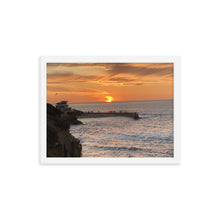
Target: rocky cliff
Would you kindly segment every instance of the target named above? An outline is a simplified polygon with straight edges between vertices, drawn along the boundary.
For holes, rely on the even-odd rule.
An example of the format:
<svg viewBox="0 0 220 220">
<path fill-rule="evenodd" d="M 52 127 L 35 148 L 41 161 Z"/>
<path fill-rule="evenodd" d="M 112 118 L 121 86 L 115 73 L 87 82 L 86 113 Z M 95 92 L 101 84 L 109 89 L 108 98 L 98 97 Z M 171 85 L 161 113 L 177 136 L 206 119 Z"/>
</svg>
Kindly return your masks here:
<svg viewBox="0 0 220 220">
<path fill-rule="evenodd" d="M 50 104 L 47 104 L 47 157 L 79 157 L 81 156 L 82 148 L 80 141 L 70 134 L 69 130 L 70 126 L 70 124 L 81 124 L 81 122 L 77 120 L 77 119 L 76 115 L 72 114 L 70 115 L 64 114 Z"/>
</svg>

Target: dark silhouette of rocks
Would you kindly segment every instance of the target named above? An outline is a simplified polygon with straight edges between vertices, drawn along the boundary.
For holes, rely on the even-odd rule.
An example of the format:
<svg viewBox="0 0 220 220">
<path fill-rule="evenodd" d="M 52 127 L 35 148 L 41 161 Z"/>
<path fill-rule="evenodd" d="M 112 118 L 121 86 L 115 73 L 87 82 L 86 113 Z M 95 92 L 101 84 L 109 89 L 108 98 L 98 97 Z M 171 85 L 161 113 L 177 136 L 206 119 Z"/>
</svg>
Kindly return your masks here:
<svg viewBox="0 0 220 220">
<path fill-rule="evenodd" d="M 139 119 L 140 119 L 140 118 L 137 112 L 135 112 L 134 115 L 134 119 L 137 119 L 135 120 Z"/>
<path fill-rule="evenodd" d="M 70 126 L 70 124 L 82 124 L 82 122 L 78 121 L 76 116 L 77 115 L 73 113 L 71 114 L 67 114 L 62 112 L 50 104 L 47 104 L 47 157 L 79 157 L 81 156 L 82 148 L 80 141 L 70 134 L 69 130 Z"/>
<path fill-rule="evenodd" d="M 67 121 L 68 119 L 69 123 L 73 125 L 82 124 L 82 122 L 77 119 L 77 117 L 85 113 L 81 112 L 83 111 L 76 110 L 71 111 L 73 112 L 68 112 L 65 116 Z"/>
</svg>

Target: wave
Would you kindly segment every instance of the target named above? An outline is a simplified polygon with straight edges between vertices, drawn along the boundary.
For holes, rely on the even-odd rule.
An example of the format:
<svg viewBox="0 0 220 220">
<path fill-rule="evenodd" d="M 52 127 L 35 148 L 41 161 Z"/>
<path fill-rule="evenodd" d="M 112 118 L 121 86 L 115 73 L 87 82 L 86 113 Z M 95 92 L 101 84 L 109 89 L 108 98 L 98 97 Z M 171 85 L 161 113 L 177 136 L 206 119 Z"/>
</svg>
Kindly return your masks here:
<svg viewBox="0 0 220 220">
<path fill-rule="evenodd" d="M 120 140 L 137 141 L 146 141 L 157 140 L 161 140 L 168 141 L 173 140 L 173 132 L 169 132 L 163 133 L 157 132 L 145 134 L 146 133 L 135 133 L 131 132 L 133 133 L 109 133 L 105 135 L 107 136 L 103 138 L 106 139 L 110 139 L 114 138 L 116 140 Z"/>
<path fill-rule="evenodd" d="M 153 116 L 154 114 L 140 113 L 139 114 L 140 119 L 143 118 L 148 118 Z"/>
<path fill-rule="evenodd" d="M 94 147 L 104 150 L 114 150 L 121 151 L 119 150 L 134 151 L 140 151 L 147 150 L 145 148 L 131 147 L 107 147 L 99 146 L 95 145 Z M 150 148 L 149 150 L 151 150 Z"/>
<path fill-rule="evenodd" d="M 143 113 L 139 113 L 140 118 L 144 118 L 155 117 L 159 117 L 157 116 L 161 117 L 171 115 L 173 114 L 155 114 Z"/>
<path fill-rule="evenodd" d="M 119 152 L 123 152 L 123 151 L 128 153 L 127 157 L 134 157 L 131 155 L 129 156 L 129 151 L 130 153 L 135 152 L 141 155 L 143 154 L 143 153 L 152 155 L 156 155 L 158 154 L 158 150 L 150 148 L 131 147 L 107 147 L 94 145 L 94 146 L 92 147 L 97 148 L 102 151 L 106 151 Z M 167 150 L 162 150 L 165 152 L 160 152 L 161 156 L 165 156 L 170 155 L 168 156 L 173 156 L 173 149 L 165 149 Z"/>
</svg>

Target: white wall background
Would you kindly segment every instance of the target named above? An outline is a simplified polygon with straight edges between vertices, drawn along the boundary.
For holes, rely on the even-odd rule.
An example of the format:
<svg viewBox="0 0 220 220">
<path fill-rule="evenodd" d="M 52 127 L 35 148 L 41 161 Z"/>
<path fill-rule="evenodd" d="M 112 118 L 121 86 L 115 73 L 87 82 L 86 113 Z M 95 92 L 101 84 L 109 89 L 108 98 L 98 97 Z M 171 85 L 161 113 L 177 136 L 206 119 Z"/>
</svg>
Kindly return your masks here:
<svg viewBox="0 0 220 220">
<path fill-rule="evenodd" d="M 219 209 L 220 183 L 219 179 L 220 143 L 219 115 L 220 41 L 219 22 L 220 18 L 218 1 L 189 0 L 181 1 L 172 0 L 132 1 L 115 0 L 107 1 L 102 0 L 84 1 L 51 1 L 47 0 L 35 1 L 1 1 L 0 6 L 0 57 L 0 69 L 1 77 L 0 93 L 1 99 L 0 116 L 1 136 L 0 159 L 1 166 L 0 197 L 0 218 L 5 220 L 20 219 L 24 220 L 55 219 L 94 219 L 98 220 L 109 219 L 148 219 L 155 220 L 216 219 L 220 218 Z M 38 165 L 39 123 L 39 71 L 38 58 L 42 55 L 180 55 L 182 59 L 182 164 L 178 166 L 42 166 Z"/>
</svg>

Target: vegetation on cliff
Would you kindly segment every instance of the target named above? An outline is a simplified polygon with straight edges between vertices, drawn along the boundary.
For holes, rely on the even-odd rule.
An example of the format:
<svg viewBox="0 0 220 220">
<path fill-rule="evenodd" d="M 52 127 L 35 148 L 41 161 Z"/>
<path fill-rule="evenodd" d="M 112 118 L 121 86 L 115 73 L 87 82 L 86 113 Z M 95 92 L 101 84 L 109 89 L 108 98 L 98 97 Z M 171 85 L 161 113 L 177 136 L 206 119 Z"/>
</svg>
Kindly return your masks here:
<svg viewBox="0 0 220 220">
<path fill-rule="evenodd" d="M 50 104 L 47 104 L 47 157 L 79 157 L 81 156 L 82 148 L 80 141 L 70 134 L 69 130 L 70 126 L 70 124 L 82 124 L 82 122 L 78 121 L 76 115 L 77 114 L 65 114 Z"/>
</svg>

